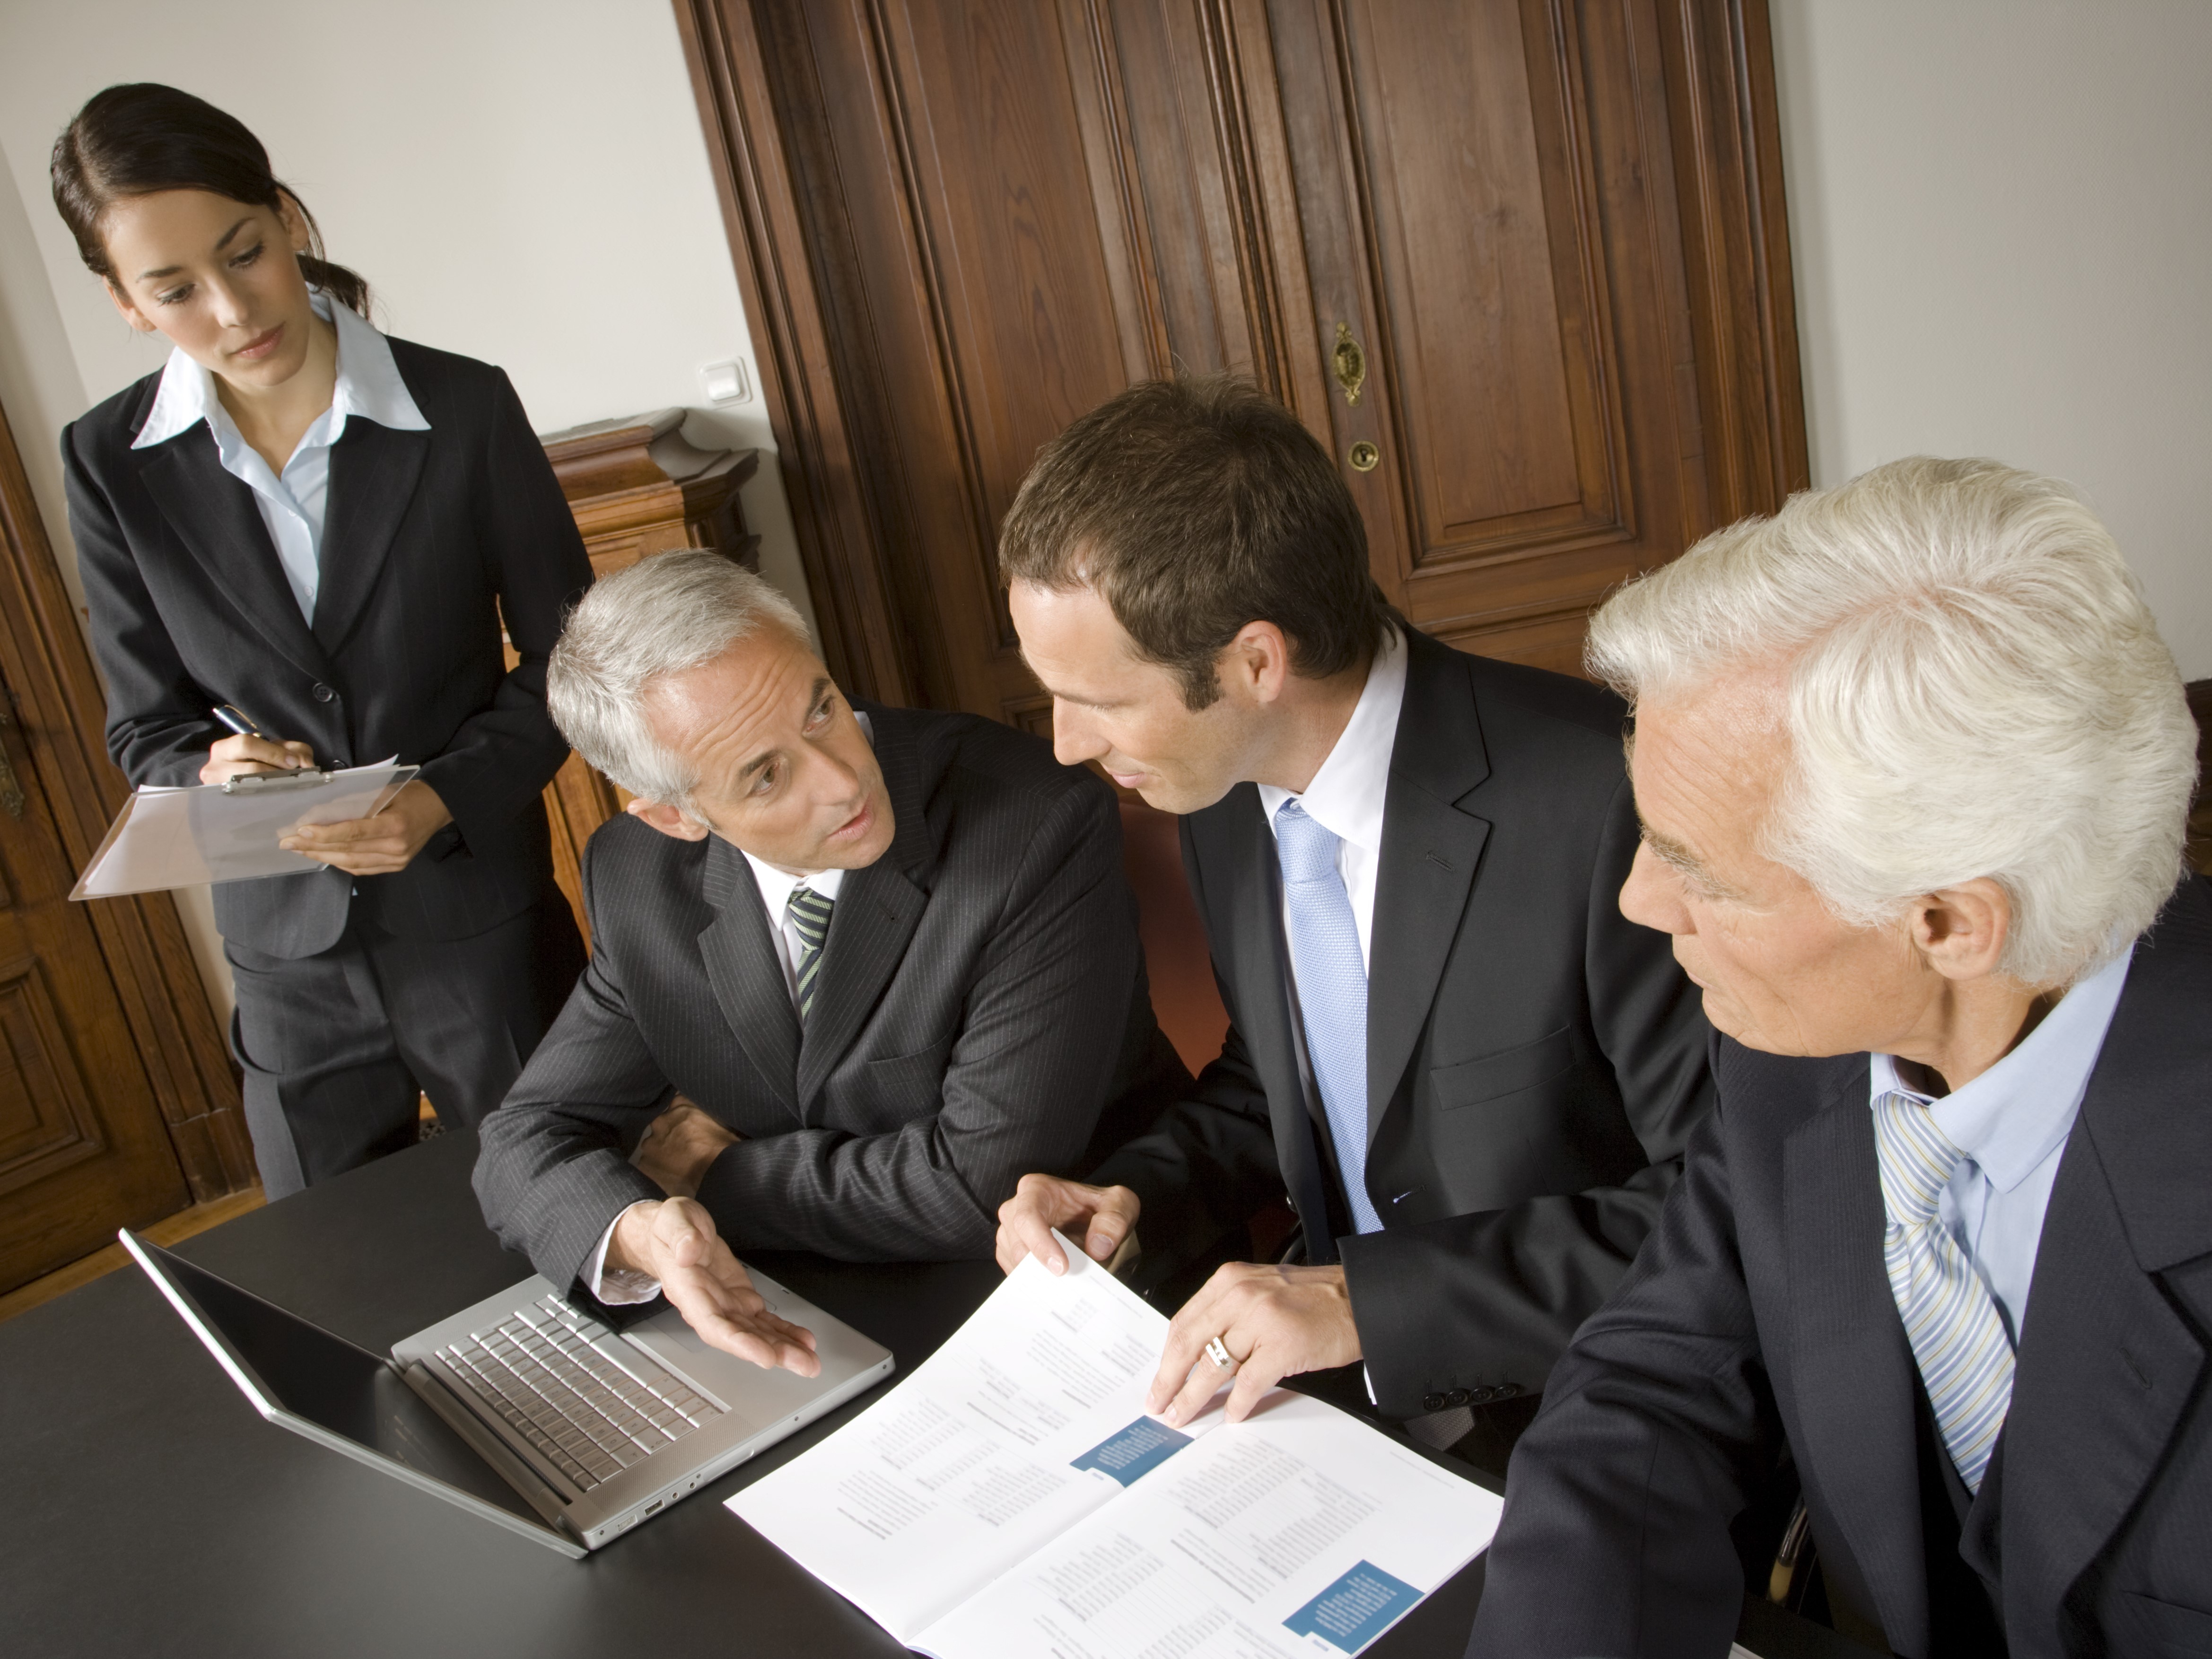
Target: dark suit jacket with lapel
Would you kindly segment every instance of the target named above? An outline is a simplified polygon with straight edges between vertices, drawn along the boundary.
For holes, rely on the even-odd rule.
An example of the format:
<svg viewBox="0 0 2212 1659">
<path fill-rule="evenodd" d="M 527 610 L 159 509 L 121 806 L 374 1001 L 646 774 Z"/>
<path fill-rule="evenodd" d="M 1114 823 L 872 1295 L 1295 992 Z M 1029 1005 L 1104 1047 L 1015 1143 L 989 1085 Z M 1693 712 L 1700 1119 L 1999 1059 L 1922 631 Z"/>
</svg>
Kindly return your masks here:
<svg viewBox="0 0 2212 1659">
<path fill-rule="evenodd" d="M 1877 1626 L 1896 1654 L 1944 1659 L 1926 1551 L 1914 1421 L 1919 1381 L 1885 1274 L 1881 1196 L 1865 1059 L 1786 1060 L 1721 1042 L 1719 1109 L 1699 1136 L 1663 1221 L 1618 1294 L 1580 1333 L 1516 1453 L 1471 1654 L 1514 1659 L 1573 1655 L 1723 1656 L 1739 1614 L 1741 1576 L 1728 1530 L 1786 1439 L 1804 1488 L 1822 1572 L 1840 1622 Z M 1999 1607 L 2012 1659 L 2103 1655 L 2142 1659 L 2212 1652 L 2212 1410 L 2203 1364 L 2212 1326 L 2212 884 L 2192 876 L 2142 942 L 2053 1184 L 2021 1332 L 2012 1403 L 1995 1460 L 1956 1547 Z"/>
<path fill-rule="evenodd" d="M 333 450 L 313 624 L 302 618 L 249 486 L 224 471 L 205 423 L 143 451 L 131 448 L 150 410 L 161 376 L 143 380 L 67 428 L 62 441 L 71 520 L 97 656 L 107 680 L 109 750 L 134 786 L 193 784 L 210 744 L 226 734 L 210 709 L 231 702 L 283 737 L 309 741 L 324 766 L 371 763 L 395 755 L 435 789 L 455 818 L 403 872 L 357 879 L 363 911 L 392 932 L 432 939 L 470 937 L 518 914 L 550 890 L 550 849 L 540 793 L 568 752 L 544 707 L 544 665 L 568 605 L 592 580 L 583 545 L 550 465 L 503 372 L 471 360 L 392 339 L 392 358 L 430 429 L 399 432 L 352 417 Z M 283 958 L 311 956 L 335 943 L 345 927 L 356 878 L 331 871 L 217 886 L 216 918 L 226 939 Z M 501 618 L 521 661 L 510 672 L 501 658 Z"/>
<path fill-rule="evenodd" d="M 1367 1187 L 1386 1230 L 1352 1238 L 1323 1116 L 1302 1086 L 1288 1019 L 1279 865 L 1255 787 L 1245 783 L 1182 825 L 1186 870 L 1205 920 L 1231 1030 L 1195 1095 L 1092 1176 L 1137 1191 L 1146 1250 L 1194 1251 L 1288 1189 L 1314 1261 L 1343 1261 L 1372 1387 L 1382 1409 L 1401 1416 L 1540 1386 L 1575 1328 L 1618 1281 L 1658 1213 L 1692 1128 L 1709 1109 L 1708 1027 L 1663 936 L 1624 921 L 1616 902 L 1638 837 L 1620 746 L 1627 711 L 1610 693 L 1565 677 L 1462 654 L 1409 629 L 1408 679 L 1391 760 L 1370 952 Z"/>
<path fill-rule="evenodd" d="M 872 708 L 874 744 L 896 816 L 895 842 L 878 861 L 843 878 L 803 1037 L 753 875 L 737 848 L 717 836 L 680 842 L 626 817 L 604 825 L 588 846 L 584 882 L 595 948 L 587 971 L 505 1103 L 484 1122 L 475 1182 L 489 1223 L 556 1285 L 570 1285 L 608 1224 L 631 1202 L 663 1195 L 624 1156 L 677 1090 L 745 1137 L 712 1165 L 697 1195 L 735 1248 L 805 1249 L 854 1260 L 989 1257 L 1000 1205 L 1025 1171 L 1081 1171 L 1105 1107 L 1146 1119 L 1190 1082 L 1153 1020 L 1112 793 L 1088 770 L 1060 767 L 1040 740 L 974 716 Z M 1117 1115 L 1107 1130 L 1118 1137 L 1137 1126 Z"/>
</svg>

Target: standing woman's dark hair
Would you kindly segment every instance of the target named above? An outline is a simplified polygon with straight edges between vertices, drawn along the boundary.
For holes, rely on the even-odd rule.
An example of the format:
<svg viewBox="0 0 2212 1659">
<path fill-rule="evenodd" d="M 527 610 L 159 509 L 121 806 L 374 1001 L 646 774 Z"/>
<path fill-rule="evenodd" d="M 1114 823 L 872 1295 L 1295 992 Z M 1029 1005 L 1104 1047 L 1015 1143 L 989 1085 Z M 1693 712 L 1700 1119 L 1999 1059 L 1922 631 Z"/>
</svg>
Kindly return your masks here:
<svg viewBox="0 0 2212 1659">
<path fill-rule="evenodd" d="M 273 176 L 263 143 L 237 118 L 187 92 L 147 82 L 110 86 L 90 99 L 55 142 L 50 167 L 53 198 L 88 269 L 112 283 L 116 278 L 102 239 L 101 220 L 114 200 L 176 190 L 201 191 L 280 213 L 287 199 L 307 227 L 311 250 L 296 257 L 304 279 L 366 319 L 369 307 L 368 283 L 354 271 L 325 259 L 319 229 L 298 194 Z"/>
</svg>

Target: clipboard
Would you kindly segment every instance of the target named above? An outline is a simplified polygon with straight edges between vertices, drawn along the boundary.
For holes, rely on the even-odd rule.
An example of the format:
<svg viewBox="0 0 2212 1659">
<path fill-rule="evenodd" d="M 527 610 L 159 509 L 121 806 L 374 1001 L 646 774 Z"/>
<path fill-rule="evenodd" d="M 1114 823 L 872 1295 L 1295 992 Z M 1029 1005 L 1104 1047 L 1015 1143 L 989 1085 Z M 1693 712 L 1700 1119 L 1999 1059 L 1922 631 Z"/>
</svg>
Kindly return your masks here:
<svg viewBox="0 0 2212 1659">
<path fill-rule="evenodd" d="M 73 901 L 324 871 L 331 866 L 281 848 L 277 842 L 296 827 L 374 816 L 420 769 L 388 762 L 376 765 L 324 773 L 273 775 L 271 784 L 247 789 L 228 789 L 222 785 L 139 789 L 128 798 L 70 895 Z"/>
</svg>

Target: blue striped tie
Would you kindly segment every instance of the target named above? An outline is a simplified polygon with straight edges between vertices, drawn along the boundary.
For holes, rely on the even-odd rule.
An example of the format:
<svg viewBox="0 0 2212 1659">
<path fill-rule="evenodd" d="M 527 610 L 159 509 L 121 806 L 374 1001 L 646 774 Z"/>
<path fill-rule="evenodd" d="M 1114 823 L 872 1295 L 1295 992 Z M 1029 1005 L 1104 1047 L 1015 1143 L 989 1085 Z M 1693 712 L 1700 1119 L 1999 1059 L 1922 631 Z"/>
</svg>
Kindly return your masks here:
<svg viewBox="0 0 2212 1659">
<path fill-rule="evenodd" d="M 1938 1199 L 1964 1155 L 1936 1123 L 1922 1103 L 1904 1093 L 1888 1092 L 1877 1098 L 1874 1109 L 1879 1164 L 1887 1219 L 1883 1246 L 1887 1276 L 1946 1448 L 1966 1486 L 1978 1492 L 2008 1413 L 2014 1370 L 2014 1347 L 1987 1286 L 1937 1217 Z"/>
<path fill-rule="evenodd" d="M 1382 1224 L 1366 1192 L 1364 1165 L 1367 1138 L 1367 978 L 1351 904 L 1337 863 L 1341 839 L 1310 817 L 1291 799 L 1276 813 L 1277 845 L 1285 896 L 1292 964 L 1310 1060 L 1332 1135 L 1356 1231 L 1381 1231 Z"/>
<path fill-rule="evenodd" d="M 834 908 L 831 899 L 802 884 L 792 890 L 787 910 L 793 930 L 799 937 L 802 950 L 795 967 L 796 995 L 802 1024 L 810 1012 L 817 983 L 823 949 Z"/>
</svg>

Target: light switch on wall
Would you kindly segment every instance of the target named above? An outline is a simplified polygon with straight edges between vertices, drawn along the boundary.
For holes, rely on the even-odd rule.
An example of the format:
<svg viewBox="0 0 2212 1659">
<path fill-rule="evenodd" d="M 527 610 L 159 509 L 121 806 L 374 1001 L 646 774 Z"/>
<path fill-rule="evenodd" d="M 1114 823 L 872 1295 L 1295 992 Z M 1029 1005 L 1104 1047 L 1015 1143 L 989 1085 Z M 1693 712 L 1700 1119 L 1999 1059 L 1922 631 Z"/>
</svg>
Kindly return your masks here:
<svg viewBox="0 0 2212 1659">
<path fill-rule="evenodd" d="M 719 405 L 750 401 L 751 389 L 745 366 L 741 361 L 728 361 L 702 365 L 699 374 L 705 393 L 710 402 Z"/>
</svg>

